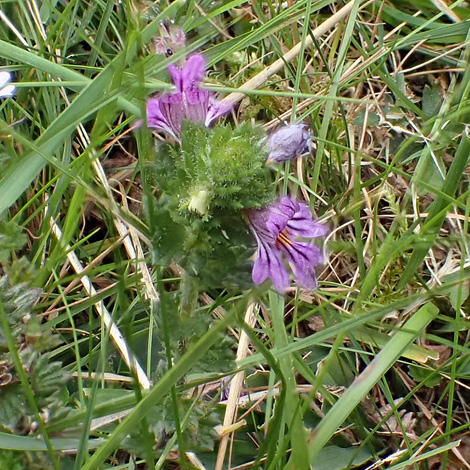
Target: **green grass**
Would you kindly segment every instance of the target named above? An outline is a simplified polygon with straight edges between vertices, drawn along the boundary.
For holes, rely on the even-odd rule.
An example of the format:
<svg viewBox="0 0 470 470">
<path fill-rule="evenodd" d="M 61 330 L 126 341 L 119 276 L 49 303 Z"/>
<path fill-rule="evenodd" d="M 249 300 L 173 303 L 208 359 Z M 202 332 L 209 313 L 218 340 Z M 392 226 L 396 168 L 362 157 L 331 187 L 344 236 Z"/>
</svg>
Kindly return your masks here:
<svg viewBox="0 0 470 470">
<path fill-rule="evenodd" d="M 0 70 L 12 71 L 17 88 L 14 98 L 0 100 L 0 467 L 37 469 L 244 468 L 320 470 L 406 468 L 431 470 L 468 468 L 469 322 L 468 218 L 470 211 L 469 170 L 470 14 L 465 2 L 403 1 L 353 1 L 337 16 L 346 3 L 330 1 L 243 1 L 109 2 L 16 0 L 0 2 Z M 236 103 L 226 121 L 235 124 L 252 119 L 270 130 L 281 121 L 307 121 L 316 136 L 315 153 L 273 169 L 277 190 L 308 201 L 314 214 L 332 229 L 327 241 L 328 262 L 319 272 L 319 288 L 314 292 L 292 287 L 283 297 L 269 285 L 253 286 L 248 271 L 241 287 L 200 285 L 177 263 L 163 263 L 154 242 L 155 228 L 164 222 L 155 215 L 154 186 L 149 165 L 155 158 L 156 135 L 131 128 L 142 115 L 148 95 L 168 89 L 167 66 L 195 52 L 203 52 L 209 66 L 205 85 Z M 244 373 L 244 387 L 231 394 L 239 406 L 225 452 L 218 455 L 225 410 L 236 403 L 219 403 L 223 379 Z M 164 21 L 171 21 L 186 31 L 187 45 L 167 58 L 154 51 Z M 253 327 L 244 322 L 246 310 L 254 313 Z M 299 43 L 299 54 L 288 54 Z"/>
</svg>

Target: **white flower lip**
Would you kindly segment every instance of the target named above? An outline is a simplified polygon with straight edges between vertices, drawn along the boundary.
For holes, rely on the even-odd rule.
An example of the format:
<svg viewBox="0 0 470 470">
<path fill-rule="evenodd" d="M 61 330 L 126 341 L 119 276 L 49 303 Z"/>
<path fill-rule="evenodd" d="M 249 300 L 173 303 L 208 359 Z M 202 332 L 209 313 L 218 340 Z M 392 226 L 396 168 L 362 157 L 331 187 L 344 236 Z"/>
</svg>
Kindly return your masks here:
<svg viewBox="0 0 470 470">
<path fill-rule="evenodd" d="M 13 93 L 16 88 L 14 85 L 6 85 L 11 79 L 11 74 L 8 72 L 1 71 L 3 72 L 0 72 L 0 98 L 5 97 L 9 97 L 13 96 Z"/>
</svg>

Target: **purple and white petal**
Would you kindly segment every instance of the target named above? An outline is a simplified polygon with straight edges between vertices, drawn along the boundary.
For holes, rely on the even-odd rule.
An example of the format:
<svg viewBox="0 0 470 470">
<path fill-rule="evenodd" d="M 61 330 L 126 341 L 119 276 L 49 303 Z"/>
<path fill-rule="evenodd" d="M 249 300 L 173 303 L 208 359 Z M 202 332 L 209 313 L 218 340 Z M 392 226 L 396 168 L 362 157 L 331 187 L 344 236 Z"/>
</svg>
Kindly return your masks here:
<svg viewBox="0 0 470 470">
<path fill-rule="evenodd" d="M 8 85 L 5 87 L 0 89 L 0 97 L 12 97 L 16 88 L 14 85 Z"/>
<path fill-rule="evenodd" d="M 174 64 L 170 64 L 167 69 L 170 75 L 172 80 L 176 87 L 178 93 L 182 93 L 183 89 L 182 70 L 177 66 Z"/>
<path fill-rule="evenodd" d="M 205 124 L 208 128 L 212 122 L 219 117 L 227 113 L 232 109 L 233 105 L 229 103 L 230 104 L 222 104 L 222 102 L 216 100 L 211 96 L 209 101 L 209 105 L 207 114 L 205 120 Z"/>
<path fill-rule="evenodd" d="M 0 88 L 4 87 L 11 79 L 11 77 L 10 73 L 4 71 L 0 71 Z"/>
<path fill-rule="evenodd" d="M 199 86 L 204 76 L 205 72 L 205 60 L 203 56 L 199 54 L 195 54 L 189 58 L 181 70 L 181 91 L 186 91 L 190 92 L 199 90 Z"/>
<path fill-rule="evenodd" d="M 158 98 L 152 98 L 148 100 L 146 109 L 147 115 L 147 126 L 153 128 L 160 129 L 176 137 L 172 128 L 166 116 L 168 114 L 168 110 L 162 108 L 162 97 Z"/>
<path fill-rule="evenodd" d="M 285 214 L 281 213 L 272 213 L 266 223 L 266 227 L 273 236 L 276 239 L 282 231 L 286 228 L 289 218 Z"/>
<path fill-rule="evenodd" d="M 315 273 L 315 266 L 322 264 L 323 258 L 321 250 L 314 245 L 307 243 L 295 242 L 284 249 L 295 279 L 299 285 L 307 289 L 314 289 L 317 284 Z"/>
<path fill-rule="evenodd" d="M 287 226 L 290 232 L 294 237 L 308 238 L 316 238 L 324 236 L 328 234 L 330 230 L 326 225 L 316 222 L 303 219 L 292 219 L 288 222 Z"/>
<path fill-rule="evenodd" d="M 217 106 L 211 92 L 199 88 L 205 69 L 205 61 L 202 55 L 196 54 L 189 58 L 184 66 L 180 68 L 173 64 L 167 67 L 172 79 L 176 86 L 177 92 L 150 99 L 147 105 L 147 119 L 149 127 L 163 130 L 179 140 L 182 122 L 185 118 L 194 122 L 204 122 L 206 127 L 218 116 L 230 108 L 228 107 Z"/>
<path fill-rule="evenodd" d="M 270 215 L 270 209 L 272 205 L 270 205 L 262 209 L 255 209 L 247 210 L 246 213 L 249 225 L 257 240 L 260 239 L 267 241 L 274 246 L 276 240 L 277 234 L 275 238 L 272 233 L 267 229 L 266 225 L 269 219 Z"/>
<path fill-rule="evenodd" d="M 171 129 L 173 134 L 178 138 L 179 138 L 181 130 L 181 124 L 184 117 L 184 113 L 183 102 L 184 98 L 182 93 L 174 93 L 176 94 L 166 95 L 162 96 L 160 100 L 160 108 Z"/>
<path fill-rule="evenodd" d="M 258 246 L 257 257 L 254 263 L 252 274 L 253 281 L 257 284 L 262 284 L 266 279 L 271 278 L 275 286 L 279 291 L 283 291 L 289 284 L 288 274 L 283 264 L 280 252 L 268 244 L 258 239 Z"/>
<path fill-rule="evenodd" d="M 288 196 L 285 196 L 280 198 L 277 204 L 277 206 L 278 210 L 285 214 L 286 214 L 287 217 L 291 218 L 299 211 L 300 205 L 296 200 Z"/>
<path fill-rule="evenodd" d="M 198 91 L 187 91 L 184 95 L 185 100 L 184 105 L 184 119 L 190 120 L 194 122 L 204 122 L 206 117 L 208 107 L 209 99 L 209 92 L 205 90 Z"/>
</svg>

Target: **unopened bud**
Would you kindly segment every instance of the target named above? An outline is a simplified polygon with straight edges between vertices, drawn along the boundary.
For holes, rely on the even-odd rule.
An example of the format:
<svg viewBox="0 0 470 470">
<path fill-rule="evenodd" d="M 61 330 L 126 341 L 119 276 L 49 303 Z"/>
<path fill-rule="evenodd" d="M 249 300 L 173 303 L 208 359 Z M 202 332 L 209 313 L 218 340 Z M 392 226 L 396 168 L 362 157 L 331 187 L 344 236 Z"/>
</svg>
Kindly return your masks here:
<svg viewBox="0 0 470 470">
<path fill-rule="evenodd" d="M 270 151 L 267 162 L 269 163 L 274 162 L 278 163 L 290 160 L 306 152 L 311 152 L 313 149 L 312 135 L 306 124 L 291 124 L 281 128 L 272 134 L 269 138 L 267 144 L 268 151 Z"/>
<path fill-rule="evenodd" d="M 197 212 L 202 215 L 206 215 L 208 209 L 209 199 L 209 194 L 207 190 L 199 190 L 193 194 L 189 202 L 188 206 L 188 210 L 193 212 Z"/>
</svg>

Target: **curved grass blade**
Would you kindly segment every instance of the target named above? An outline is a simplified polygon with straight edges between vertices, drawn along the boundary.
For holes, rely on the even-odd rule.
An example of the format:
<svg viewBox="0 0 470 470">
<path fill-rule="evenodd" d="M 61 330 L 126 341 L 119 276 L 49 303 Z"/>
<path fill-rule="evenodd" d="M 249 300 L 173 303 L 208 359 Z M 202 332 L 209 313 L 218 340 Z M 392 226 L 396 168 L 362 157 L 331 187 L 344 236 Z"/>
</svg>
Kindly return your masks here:
<svg viewBox="0 0 470 470">
<path fill-rule="evenodd" d="M 393 336 L 387 344 L 354 381 L 319 424 L 314 432 L 309 445 L 311 463 L 315 468 L 315 459 L 320 451 L 365 396 L 373 387 L 394 364 L 404 349 L 408 347 L 435 317 L 439 311 L 436 306 L 429 302 L 417 311 L 406 323 L 402 329 Z"/>
</svg>

